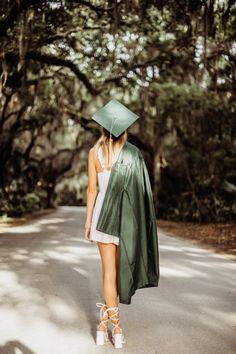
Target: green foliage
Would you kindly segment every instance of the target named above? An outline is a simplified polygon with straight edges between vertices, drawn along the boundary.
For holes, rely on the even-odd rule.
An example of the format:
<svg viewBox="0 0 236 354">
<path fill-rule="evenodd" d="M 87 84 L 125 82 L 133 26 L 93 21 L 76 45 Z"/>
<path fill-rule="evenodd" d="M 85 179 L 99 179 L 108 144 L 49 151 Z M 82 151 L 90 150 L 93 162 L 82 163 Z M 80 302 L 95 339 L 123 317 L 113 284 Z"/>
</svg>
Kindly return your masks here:
<svg viewBox="0 0 236 354">
<path fill-rule="evenodd" d="M 235 180 L 235 115 L 236 111 L 235 102 L 236 92 L 235 73 L 236 3 L 230 0 L 220 1 L 120 1 L 116 6 L 102 0 L 86 1 L 49 1 L 41 3 L 31 0 L 24 1 L 4 0 L 0 11 L 0 38 L 3 44 L 0 62 L 0 190 L 6 191 L 0 202 L 0 212 L 19 215 L 40 205 L 50 207 L 55 200 L 69 205 L 85 202 L 78 200 L 69 188 L 56 196 L 55 189 L 62 179 L 78 175 L 86 164 L 87 153 L 100 131 L 99 127 L 91 122 L 91 115 L 112 97 L 119 99 L 141 116 L 139 129 L 134 132 L 137 145 L 141 146 L 149 160 L 150 174 L 154 180 L 154 188 L 158 184 L 158 196 L 155 190 L 154 195 L 158 205 L 159 215 L 175 219 L 208 220 L 228 220 L 235 216 L 234 192 Z M 152 159 L 158 155 L 164 157 L 168 164 L 166 168 L 162 167 L 160 177 Z M 45 191 L 46 197 L 38 197 L 38 187 Z"/>
<path fill-rule="evenodd" d="M 63 189 L 58 196 L 56 200 L 57 205 L 62 205 L 75 206 L 79 206 L 84 204 L 83 199 L 82 201 L 80 197 L 78 200 L 77 194 L 77 190 L 74 188 L 70 188 L 67 184 Z"/>
<path fill-rule="evenodd" d="M 24 196 L 23 197 L 21 201 L 25 211 L 37 210 L 40 209 L 40 199 L 38 195 L 34 193 L 29 193 Z"/>
<path fill-rule="evenodd" d="M 37 191 L 25 194 L 21 194 L 18 190 L 11 192 L 4 196 L 0 190 L 0 216 L 19 217 L 32 212 L 42 209 L 46 208 L 46 193 L 43 191 Z"/>
<path fill-rule="evenodd" d="M 181 220 L 208 221 L 219 221 L 230 220 L 235 217 L 236 204 L 235 200 L 236 172 L 235 168 L 236 154 L 234 135 L 235 131 L 235 116 L 236 106 L 235 102 L 228 103 L 225 99 L 214 92 L 209 92 L 196 86 L 176 85 L 167 84 L 156 87 L 159 93 L 157 100 L 158 114 L 155 122 L 158 135 L 162 143 L 160 148 L 169 165 L 161 170 L 161 182 L 158 197 L 158 210 L 161 217 Z M 168 145 L 169 136 L 174 137 L 175 141 Z"/>
</svg>

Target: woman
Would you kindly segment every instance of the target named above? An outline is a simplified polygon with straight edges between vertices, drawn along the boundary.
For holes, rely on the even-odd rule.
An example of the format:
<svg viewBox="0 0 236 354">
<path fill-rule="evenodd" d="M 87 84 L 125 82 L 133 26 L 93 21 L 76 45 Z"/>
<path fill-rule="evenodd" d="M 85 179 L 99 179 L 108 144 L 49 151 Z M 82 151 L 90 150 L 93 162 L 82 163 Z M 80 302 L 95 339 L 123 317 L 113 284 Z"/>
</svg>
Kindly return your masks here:
<svg viewBox="0 0 236 354">
<path fill-rule="evenodd" d="M 119 318 L 118 303 L 118 294 L 120 303 L 131 304 L 131 297 L 138 288 L 157 286 L 159 277 L 158 249 L 155 216 L 148 173 L 141 153 L 137 147 L 127 141 L 127 133 L 126 128 L 132 124 L 138 117 L 116 100 L 111 100 L 99 113 L 95 118 L 102 126 L 102 134 L 98 141 L 89 151 L 88 164 L 87 214 L 85 228 L 85 238 L 93 242 L 97 242 L 102 262 L 104 303 L 95 304 L 100 308 L 100 323 L 97 327 L 96 341 L 99 346 L 108 340 L 107 325 L 110 317 L 113 326 L 112 331 L 112 338 L 115 348 L 120 348 L 125 341 Z M 98 175 L 99 192 L 97 195 L 96 183 Z"/>
<path fill-rule="evenodd" d="M 112 135 L 112 151 L 109 151 L 109 143 L 110 133 L 104 128 L 102 128 L 102 135 L 94 147 L 91 148 L 89 152 L 88 165 L 88 180 L 86 234 L 86 239 L 97 243 L 102 262 L 103 280 L 103 290 L 105 305 L 98 303 L 97 304 L 98 308 L 101 305 L 101 322 L 97 328 L 97 344 L 103 343 L 104 331 L 107 339 L 107 329 L 108 315 L 111 319 L 111 322 L 113 326 L 113 337 L 115 346 L 118 346 L 118 342 L 121 341 L 121 336 L 122 330 L 119 323 L 118 306 L 118 302 L 117 298 L 118 294 L 117 287 L 117 267 L 119 238 L 115 236 L 103 233 L 95 229 L 100 210 L 106 190 L 111 170 L 112 165 L 116 161 L 120 151 L 127 138 L 127 132 L 125 131 L 117 138 Z M 96 176 L 98 176 L 99 186 L 99 191 L 98 196 L 96 190 Z M 112 163 L 109 158 L 111 152 L 112 158 Z M 94 208 L 95 199 L 96 197 L 96 203 Z M 122 340 L 124 342 L 124 335 Z"/>
</svg>

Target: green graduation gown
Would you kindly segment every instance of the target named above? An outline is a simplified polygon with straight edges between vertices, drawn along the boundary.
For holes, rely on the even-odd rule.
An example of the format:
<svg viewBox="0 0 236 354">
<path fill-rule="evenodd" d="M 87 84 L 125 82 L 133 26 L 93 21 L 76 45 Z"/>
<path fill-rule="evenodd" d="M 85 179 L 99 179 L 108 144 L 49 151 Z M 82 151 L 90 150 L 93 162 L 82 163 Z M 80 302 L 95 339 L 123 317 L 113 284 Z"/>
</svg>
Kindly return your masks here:
<svg viewBox="0 0 236 354">
<path fill-rule="evenodd" d="M 117 160 L 112 167 L 105 196 L 97 224 L 96 229 L 103 232 L 119 237 L 118 268 L 118 288 L 119 302 L 125 304 L 131 304 L 131 298 L 137 289 L 141 288 L 158 286 L 159 278 L 159 259 L 158 240 L 155 211 L 154 209 L 152 192 L 148 173 L 144 159 L 139 148 L 126 140 L 120 152 Z"/>
</svg>

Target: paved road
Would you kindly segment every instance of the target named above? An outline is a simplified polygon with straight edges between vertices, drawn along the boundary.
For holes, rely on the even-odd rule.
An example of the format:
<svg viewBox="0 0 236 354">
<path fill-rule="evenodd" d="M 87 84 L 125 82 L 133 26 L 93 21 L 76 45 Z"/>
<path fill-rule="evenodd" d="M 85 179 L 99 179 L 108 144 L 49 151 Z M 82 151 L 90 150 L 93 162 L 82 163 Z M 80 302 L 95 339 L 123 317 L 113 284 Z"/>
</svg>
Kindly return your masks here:
<svg viewBox="0 0 236 354">
<path fill-rule="evenodd" d="M 115 350 L 110 342 L 103 347 L 97 347 L 95 343 L 95 329 L 98 319 L 98 310 L 94 303 L 102 301 L 101 280 L 101 263 L 96 244 L 92 244 L 85 240 L 83 234 L 83 227 L 85 220 L 85 208 L 69 207 L 61 207 L 56 211 L 31 222 L 26 225 L 0 230 L 0 354 L 72 354 L 111 353 Z M 160 262 L 160 283 L 158 288 L 139 289 L 133 297 L 131 305 L 120 304 L 120 314 L 127 343 L 120 353 L 137 354 L 155 353 L 166 354 L 236 354 L 236 262 L 184 240 L 169 237 L 159 232 Z"/>
</svg>

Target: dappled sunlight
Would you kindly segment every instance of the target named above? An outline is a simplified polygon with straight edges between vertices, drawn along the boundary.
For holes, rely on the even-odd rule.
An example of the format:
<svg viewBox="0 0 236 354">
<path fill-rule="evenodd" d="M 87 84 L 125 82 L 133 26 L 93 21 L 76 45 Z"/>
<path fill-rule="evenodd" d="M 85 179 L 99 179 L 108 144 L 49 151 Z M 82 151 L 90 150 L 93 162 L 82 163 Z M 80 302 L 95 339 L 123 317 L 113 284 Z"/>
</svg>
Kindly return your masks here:
<svg viewBox="0 0 236 354">
<path fill-rule="evenodd" d="M 182 251 L 181 249 L 177 249 L 175 246 L 161 245 L 159 246 L 161 247 L 159 247 L 161 251 L 165 250 L 170 251 L 180 252 Z"/>
<path fill-rule="evenodd" d="M 17 253 L 22 254 L 26 254 L 29 252 L 25 249 L 18 248 L 17 251 Z"/>
<path fill-rule="evenodd" d="M 209 251 L 199 247 L 199 249 L 197 248 L 195 248 L 187 246 L 182 246 L 181 249 L 182 251 L 193 252 L 202 254 L 206 253 L 210 252 Z"/>
<path fill-rule="evenodd" d="M 11 257 L 12 259 L 19 260 L 27 260 L 28 258 L 28 256 L 27 255 L 17 254 L 12 254 Z"/>
<path fill-rule="evenodd" d="M 46 223 L 39 219 L 31 221 L 33 229 L 36 223 L 41 232 L 25 233 L 21 230 L 19 239 L 18 228 L 11 227 L 11 234 L 8 238 L 8 232 L 1 236 L 0 257 L 1 261 L 0 282 L 0 315 L 1 319 L 0 330 L 0 348 L 10 345 L 12 339 L 24 344 L 31 352 L 22 354 L 79 354 L 83 343 L 83 354 L 89 353 L 95 349 L 98 353 L 104 349 L 97 348 L 94 342 L 95 334 L 95 326 L 98 319 L 95 303 L 102 300 L 101 273 L 101 261 L 96 243 L 91 243 L 84 238 L 85 208 L 71 208 L 67 207 L 59 210 L 51 215 L 52 223 L 48 214 Z M 188 346 L 190 338 L 204 351 L 207 345 L 199 339 L 203 338 L 209 342 L 209 349 L 216 336 L 222 341 L 226 353 L 229 347 L 227 342 L 235 325 L 236 312 L 232 310 L 232 303 L 235 302 L 236 263 L 188 241 L 166 236 L 159 233 L 160 272 L 159 288 L 139 289 L 133 299 L 130 307 L 121 304 L 121 311 L 130 345 L 136 346 L 132 341 L 133 334 L 132 323 L 143 323 L 143 312 L 147 314 L 143 331 L 145 331 L 145 340 L 151 342 L 150 326 L 158 324 L 158 335 L 165 335 L 182 341 L 183 345 Z M 64 221 L 56 224 L 55 220 Z M 28 225 L 21 225 L 24 230 Z M 136 311 L 138 307 L 143 310 Z"/>
<path fill-rule="evenodd" d="M 84 277 L 88 277 L 92 275 L 89 273 L 89 272 L 82 268 L 74 267 L 73 266 L 73 270 L 74 270 L 79 273 L 83 275 Z"/>
<path fill-rule="evenodd" d="M 92 349 L 97 347 L 95 345 L 87 335 L 87 331 L 73 329 L 59 328 L 51 322 L 39 317 L 32 318 L 30 322 L 26 321 L 16 314 L 15 316 L 11 317 L 11 322 L 5 322 L 6 327 L 2 331 L 1 335 L 0 350 L 2 345 L 4 348 L 4 343 L 7 343 L 9 339 L 9 330 L 7 330 L 7 325 L 9 325 L 13 334 L 10 338 L 21 338 L 21 341 L 36 354 L 50 354 L 55 353 L 59 354 L 72 353 L 78 353 L 81 348 L 81 344 L 83 344 L 83 353 L 89 353 Z M 11 353 L 27 354 L 32 353 L 21 350 Z M 9 318 L 9 313 L 4 313 L 2 319 L 4 320 Z M 11 343 L 13 348 L 13 343 Z"/>
<path fill-rule="evenodd" d="M 8 234 L 21 235 L 25 233 L 36 233 L 41 232 L 43 228 L 45 231 L 45 225 L 48 229 L 57 230 L 61 225 L 59 224 L 62 224 L 66 222 L 73 222 L 76 218 L 71 216 L 66 217 L 62 216 L 63 217 L 53 217 L 57 212 L 60 216 L 60 210 L 63 216 L 63 210 L 69 210 L 65 208 L 67 207 L 58 207 L 58 210 L 56 211 L 51 212 L 50 214 L 28 222 L 21 225 L 16 226 L 4 227 L 0 227 L 0 236 L 3 235 Z"/>
<path fill-rule="evenodd" d="M 28 260 L 29 264 L 34 265 L 46 265 L 47 263 L 48 262 L 44 259 L 36 258 L 32 258 Z"/>
<path fill-rule="evenodd" d="M 173 279 L 176 277 L 188 278 L 192 277 L 194 281 L 201 278 L 201 282 L 205 282 L 201 286 L 213 287 L 216 282 L 211 282 L 211 279 L 219 279 L 220 285 L 226 289 L 231 289 L 234 283 L 236 285 L 236 262 L 228 259 L 223 255 L 215 253 L 209 249 L 201 247 L 200 245 L 194 244 L 184 238 L 184 240 L 171 236 L 166 236 L 159 232 L 160 269 L 162 275 L 166 278 L 172 277 Z M 232 270 L 226 274 L 228 276 L 224 276 L 225 272 Z"/>
<path fill-rule="evenodd" d="M 154 312 L 151 316 L 159 316 L 161 311 L 165 319 L 163 326 L 168 321 L 178 324 L 181 334 L 192 329 L 193 333 L 192 335 L 196 337 L 198 332 L 199 339 L 204 337 L 206 332 L 208 333 L 209 343 L 214 342 L 216 334 L 229 353 L 231 349 L 227 338 L 234 337 L 233 331 L 236 324 L 236 263 L 221 254 L 217 254 L 209 249 L 205 249 L 199 245 L 194 244 L 190 241 L 159 234 L 160 266 L 160 279 L 159 296 L 154 296 L 149 298 L 149 304 L 146 306 L 146 312 L 152 303 L 156 303 L 158 297 L 158 306 L 154 306 Z"/>
<path fill-rule="evenodd" d="M 69 323 L 78 319 L 75 311 L 73 314 L 72 306 L 64 300 L 54 296 L 44 294 L 42 297 L 41 291 L 35 286 L 35 280 L 32 280 L 32 286 L 25 286 L 16 275 L 11 272 L 0 272 L 0 281 L 1 291 L 0 289 L 1 302 L 5 304 L 1 308 L 1 312 L 5 313 L 9 311 L 10 316 L 13 316 L 13 311 L 17 311 L 17 317 L 18 319 L 22 318 L 25 322 L 31 324 L 32 319 L 35 315 L 38 318 L 42 318 L 53 319 L 65 323 Z"/>
<path fill-rule="evenodd" d="M 185 254 L 188 256 L 198 258 L 202 258 L 202 254 L 199 252 L 193 253 L 195 252 L 186 252 Z"/>
<path fill-rule="evenodd" d="M 15 274 L 12 272 L 5 271 L 1 271 L 0 274 L 0 292 L 1 296 L 3 296 L 9 292 L 16 286 L 18 280 L 16 274 Z"/>
<path fill-rule="evenodd" d="M 64 253 L 51 250 L 45 250 L 45 255 L 46 255 L 51 259 L 59 260 L 68 263 L 78 263 L 78 258 L 76 254 L 72 254 L 69 252 L 64 252 Z"/>
<path fill-rule="evenodd" d="M 35 224 L 28 224 L 30 225 L 25 225 L 17 226 L 6 228 L 0 228 L 0 237 L 3 235 L 7 234 L 11 234 L 20 236 L 23 234 L 25 234 L 30 233 L 28 234 L 40 232 L 41 230 L 40 226 Z"/>
<path fill-rule="evenodd" d="M 48 229 L 55 230 L 58 228 L 57 225 L 50 225 L 49 224 Z"/>
<path fill-rule="evenodd" d="M 167 267 L 162 266 L 161 269 L 162 276 L 171 277 L 179 277 L 188 278 L 197 276 L 200 277 L 206 278 L 210 277 L 207 275 L 202 272 L 191 269 L 186 268 L 188 267 L 184 267 L 176 266 L 175 270 Z"/>
<path fill-rule="evenodd" d="M 91 331 L 97 319 L 96 309 L 87 314 L 87 306 L 101 300 L 100 258 L 97 247 L 84 239 L 83 231 L 78 227 L 82 221 L 77 209 L 69 208 L 67 212 L 58 210 L 56 218 L 54 213 L 43 219 L 31 220 L 30 225 L 26 224 L 6 229 L 1 237 L 2 246 L 0 250 L 1 267 L 0 276 L 0 311 L 1 323 L 4 323 L 4 329 L 0 324 L 0 344 L 4 349 L 4 343 L 8 343 L 14 338 L 21 342 L 37 354 L 48 354 L 57 353 L 65 354 L 66 350 L 70 353 L 77 353 L 82 342 L 88 345 L 88 353 L 94 343 L 94 335 Z M 91 273 L 97 271 L 97 277 L 96 292 L 91 282 Z M 86 288 L 86 295 L 81 291 Z"/>
<path fill-rule="evenodd" d="M 203 306 L 203 310 L 206 315 L 210 318 L 212 319 L 214 326 L 216 322 L 219 321 L 221 326 L 224 324 L 228 326 L 236 327 L 236 312 L 233 313 L 230 309 L 227 312 L 226 309 L 224 311 L 219 309 L 215 308 L 214 309 L 207 306 Z"/>
<path fill-rule="evenodd" d="M 18 315 L 22 315 L 26 319 L 27 315 L 35 314 L 36 311 L 41 312 L 46 315 L 47 311 L 45 307 L 44 301 L 39 292 L 35 288 L 26 286 L 21 282 L 20 277 L 13 272 L 7 271 L 0 271 L 0 289 L 1 303 L 5 305 L 1 307 L 1 311 L 9 309 L 9 311 L 17 311 Z"/>
<path fill-rule="evenodd" d="M 51 240 L 49 241 L 48 242 L 48 243 L 53 244 L 58 244 L 61 242 L 57 240 Z"/>
<path fill-rule="evenodd" d="M 46 225 L 50 224 L 50 227 L 53 223 L 54 224 L 58 225 L 58 223 L 63 223 L 65 220 L 60 218 L 52 218 L 48 217 L 50 218 L 45 217 L 44 219 L 40 220 L 39 220 L 35 223 L 38 225 Z M 69 219 L 72 221 L 73 219 L 74 218 Z M 66 220 L 69 221 L 67 218 Z"/>
<path fill-rule="evenodd" d="M 236 86 L 236 0 L 195 1 L 91 0 L 74 1 L 2 0 L 0 10 L 1 65 L 0 80 L 0 354 L 112 354 L 113 344 L 101 347 L 95 345 L 96 330 L 99 312 L 96 302 L 106 302 L 108 307 L 113 307 L 114 296 L 122 293 L 121 320 L 127 341 L 121 354 L 236 354 L 235 316 L 236 312 L 236 229 L 234 222 L 236 207 L 235 136 Z M 85 238 L 92 229 L 98 192 L 104 193 L 107 186 L 115 202 L 105 198 L 105 204 L 112 213 L 105 211 L 102 225 L 108 225 L 111 234 L 117 234 L 118 229 L 127 230 L 118 247 L 103 245 Z M 127 149 L 116 165 L 116 180 L 109 184 L 97 180 L 97 145 L 101 144 L 105 171 L 109 172 L 109 164 L 114 165 L 121 140 L 128 140 Z M 119 287 L 113 293 L 103 281 L 116 277 L 109 283 Z M 108 294 L 103 299 L 103 290 Z"/>
<path fill-rule="evenodd" d="M 72 321 L 77 320 L 77 315 L 75 311 L 66 303 L 61 299 L 55 296 L 50 298 L 47 301 L 47 305 L 50 311 L 51 315 L 52 316 L 60 321 L 61 320 L 66 321 Z"/>
<path fill-rule="evenodd" d="M 14 234 L 14 235 L 18 234 L 20 235 L 26 233 L 36 233 L 41 231 L 42 230 L 42 226 L 47 225 L 48 225 L 49 230 L 50 229 L 56 230 L 58 228 L 58 224 L 61 223 L 65 222 L 65 220 L 57 218 L 53 218 L 55 219 L 37 220 L 32 222 L 32 220 L 29 224 L 25 224 L 18 226 L 13 226 L 8 228 L 4 227 L 0 227 L 0 234 Z"/>
<path fill-rule="evenodd" d="M 236 271 L 236 263 L 234 262 L 228 264 L 224 262 L 222 260 L 218 262 L 213 260 L 209 263 L 205 262 L 202 260 L 201 261 L 195 260 L 191 260 L 191 263 L 202 267 L 207 268 L 214 266 L 220 268 L 224 270 L 232 270 Z M 191 256 L 192 258 L 192 255 Z"/>
</svg>

